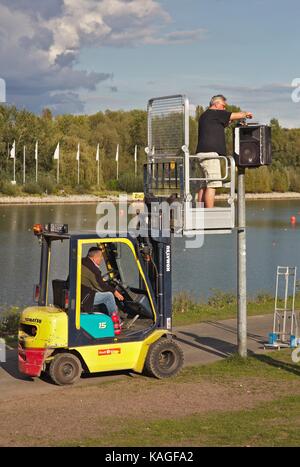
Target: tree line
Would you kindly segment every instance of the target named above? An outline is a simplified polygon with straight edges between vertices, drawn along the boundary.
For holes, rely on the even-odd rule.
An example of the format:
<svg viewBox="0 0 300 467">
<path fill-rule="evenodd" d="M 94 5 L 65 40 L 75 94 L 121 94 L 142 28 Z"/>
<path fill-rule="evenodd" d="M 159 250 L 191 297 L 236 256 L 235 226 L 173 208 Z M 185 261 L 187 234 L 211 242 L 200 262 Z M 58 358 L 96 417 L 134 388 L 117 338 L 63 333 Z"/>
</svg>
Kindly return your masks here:
<svg viewBox="0 0 300 467">
<path fill-rule="evenodd" d="M 146 161 L 146 155 L 144 150 L 147 145 L 147 112 L 142 110 L 97 112 L 93 115 L 59 115 L 54 117 L 49 109 L 45 109 L 40 116 L 26 110 L 7 105 L 0 105 L 0 192 L 7 194 L 16 194 L 22 185 L 23 163 L 23 147 L 26 146 L 26 186 L 22 188 L 29 193 L 53 192 L 73 190 L 80 192 L 112 190 L 143 191 L 143 165 Z M 272 167 L 265 167 L 255 170 L 247 170 L 246 179 L 246 187 L 248 192 L 288 191 L 300 191 L 300 128 L 292 129 L 284 129 L 276 119 L 272 119 L 270 123 L 272 130 L 273 162 Z M 198 118 L 205 109 L 198 105 L 195 117 L 190 117 L 190 152 L 194 153 L 197 143 Z M 10 152 L 14 140 L 16 144 L 16 172 L 17 186 L 11 185 L 12 175 L 12 163 Z M 61 155 L 60 166 L 60 184 L 56 185 L 56 162 L 53 155 L 58 142 L 60 142 Z M 39 142 L 39 154 L 38 158 L 39 170 L 38 183 L 35 183 L 35 141 Z M 80 184 L 78 187 L 76 156 L 78 143 L 81 149 L 80 172 Z M 232 154 L 232 128 L 227 128 L 226 135 L 228 154 Z M 98 143 L 100 148 L 100 183 L 97 187 L 97 172 L 96 151 Z M 119 167 L 120 179 L 116 181 L 116 148 L 118 144 L 120 148 L 119 159 Z M 136 144 L 138 148 L 138 176 L 134 175 L 134 153 Z M 240 111 L 238 107 L 230 106 L 229 111 Z"/>
</svg>

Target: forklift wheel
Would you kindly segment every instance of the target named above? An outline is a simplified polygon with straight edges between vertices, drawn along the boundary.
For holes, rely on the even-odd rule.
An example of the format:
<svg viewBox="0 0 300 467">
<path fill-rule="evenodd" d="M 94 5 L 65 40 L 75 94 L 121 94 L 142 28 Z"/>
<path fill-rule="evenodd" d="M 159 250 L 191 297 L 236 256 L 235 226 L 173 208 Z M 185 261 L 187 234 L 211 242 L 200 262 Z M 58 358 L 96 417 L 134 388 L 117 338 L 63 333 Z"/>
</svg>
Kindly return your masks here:
<svg viewBox="0 0 300 467">
<path fill-rule="evenodd" d="M 52 380 L 58 385 L 69 385 L 73 384 L 78 381 L 81 375 L 82 371 L 82 366 L 80 361 L 74 354 L 70 353 L 58 353 L 50 363 L 49 373 Z"/>
<path fill-rule="evenodd" d="M 183 351 L 175 341 L 171 339 L 161 338 L 151 345 L 149 349 L 145 363 L 145 372 L 149 375 L 161 379 L 171 377 L 176 375 L 181 369 L 183 365 L 184 359 Z"/>
</svg>

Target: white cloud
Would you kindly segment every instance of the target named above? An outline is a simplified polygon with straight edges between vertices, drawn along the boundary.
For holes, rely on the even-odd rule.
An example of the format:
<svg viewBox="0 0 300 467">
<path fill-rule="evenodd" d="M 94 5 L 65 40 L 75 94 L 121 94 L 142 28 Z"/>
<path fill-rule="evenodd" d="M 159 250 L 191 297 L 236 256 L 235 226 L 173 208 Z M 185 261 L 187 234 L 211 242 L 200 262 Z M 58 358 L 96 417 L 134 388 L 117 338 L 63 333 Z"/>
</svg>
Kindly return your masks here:
<svg viewBox="0 0 300 467">
<path fill-rule="evenodd" d="M 77 95 L 80 90 L 95 90 L 98 84 L 112 77 L 112 73 L 106 70 L 101 73 L 75 69 L 81 47 L 122 46 L 134 46 L 142 44 L 159 44 L 182 43 L 199 40 L 203 34 L 203 30 L 165 32 L 164 28 L 172 23 L 172 19 L 157 0 L 52 0 L 48 2 L 37 0 L 1 0 L 0 9 L 0 55 L 2 78 L 6 79 L 9 102 L 27 106 L 36 111 L 48 103 L 54 110 L 61 109 L 60 103 L 72 102 L 72 107 L 76 107 L 77 100 L 78 109 L 82 109 L 82 103 Z"/>
</svg>

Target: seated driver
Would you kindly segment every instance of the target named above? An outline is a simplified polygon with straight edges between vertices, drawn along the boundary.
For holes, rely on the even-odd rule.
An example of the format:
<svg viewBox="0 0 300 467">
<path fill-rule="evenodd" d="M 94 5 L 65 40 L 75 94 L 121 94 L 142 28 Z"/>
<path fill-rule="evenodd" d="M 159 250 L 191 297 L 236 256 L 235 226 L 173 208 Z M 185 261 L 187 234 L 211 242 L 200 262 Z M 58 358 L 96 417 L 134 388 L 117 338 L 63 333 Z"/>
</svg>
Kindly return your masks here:
<svg viewBox="0 0 300 467">
<path fill-rule="evenodd" d="M 104 304 L 108 311 L 110 317 L 114 312 L 118 310 L 116 304 L 115 297 L 122 302 L 125 298 L 107 282 L 103 280 L 99 267 L 103 259 L 103 254 L 100 248 L 91 246 L 86 257 L 82 259 L 81 286 L 82 308 L 83 312 L 90 312 L 93 307 L 100 304 Z"/>
</svg>

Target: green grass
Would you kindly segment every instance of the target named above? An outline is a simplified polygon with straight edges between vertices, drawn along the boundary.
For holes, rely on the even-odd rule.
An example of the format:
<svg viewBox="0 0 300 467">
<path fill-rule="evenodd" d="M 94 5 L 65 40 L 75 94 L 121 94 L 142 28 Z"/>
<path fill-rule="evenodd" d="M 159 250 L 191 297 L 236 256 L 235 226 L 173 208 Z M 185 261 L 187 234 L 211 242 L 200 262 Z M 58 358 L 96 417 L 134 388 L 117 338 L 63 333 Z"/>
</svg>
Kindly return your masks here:
<svg viewBox="0 0 300 467">
<path fill-rule="evenodd" d="M 208 302 L 198 302 L 186 293 L 182 293 L 175 295 L 173 302 L 173 326 L 179 326 L 186 325 L 208 320 L 222 320 L 237 317 L 237 301 L 235 295 L 230 293 L 226 293 L 215 289 L 213 295 L 209 298 Z M 265 293 L 261 293 L 255 298 L 249 299 L 247 303 L 247 312 L 248 316 L 253 316 L 274 313 L 274 297 Z M 299 292 L 296 296 L 295 306 L 297 310 L 300 308 L 300 296 Z"/>
<path fill-rule="evenodd" d="M 228 446 L 300 446 L 300 396 L 291 396 L 268 403 L 264 403 L 253 409 L 230 412 L 219 412 L 207 415 L 197 415 L 175 419 L 164 419 L 146 423 L 139 420 L 130 421 L 125 429 L 115 432 L 113 436 L 114 445 L 119 446 Z M 80 445 L 92 446 L 106 446 L 111 443 L 111 439 L 105 436 L 99 440 L 87 440 Z"/>
<path fill-rule="evenodd" d="M 277 380 L 286 381 L 297 380 L 300 376 L 300 366 L 293 363 L 291 357 L 291 349 L 286 349 L 282 350 L 278 350 L 262 354 L 253 354 L 245 359 L 241 357 L 237 354 L 209 365 L 189 366 L 183 369 L 175 379 L 178 381 L 197 381 L 201 382 L 201 378 L 217 381 L 236 380 L 247 377 L 265 379 L 272 382 Z"/>
<path fill-rule="evenodd" d="M 254 409 L 231 412 L 224 412 L 207 415 L 197 415 L 175 419 L 164 419 L 146 423 L 139 420 L 130 421 L 125 429 L 115 432 L 113 436 L 113 445 L 118 446 L 221 446 L 300 446 L 300 396 L 291 396 L 274 402 L 261 405 Z M 105 436 L 100 439 L 89 439 L 79 444 L 82 446 L 110 446 L 111 438 Z"/>
<path fill-rule="evenodd" d="M 274 383 L 274 401 L 259 403 L 253 408 L 233 411 L 214 411 L 213 406 L 208 412 L 190 416 L 173 418 L 171 413 L 169 418 L 150 420 L 144 420 L 137 418 L 118 419 L 117 424 L 109 417 L 101 418 L 101 425 L 105 427 L 104 434 L 98 437 L 63 443 L 70 446 L 214 446 L 300 446 L 300 396 L 294 394 L 291 386 L 291 393 L 280 398 L 280 392 L 276 392 L 276 384 Z M 252 356 L 245 360 L 237 356 L 209 365 L 185 368 L 177 378 L 172 379 L 172 384 L 187 382 L 199 382 L 199 388 L 202 380 L 223 384 L 229 381 L 233 385 L 245 379 L 253 378 L 261 391 L 265 384 L 274 382 L 281 381 L 286 381 L 288 387 L 289 382 L 298 382 L 300 375 L 300 366 L 292 363 L 289 350 L 285 350 L 273 352 L 267 354 Z M 170 381 L 157 381 L 156 384 L 170 384 Z M 138 384 L 145 385 L 144 380 Z"/>
</svg>

